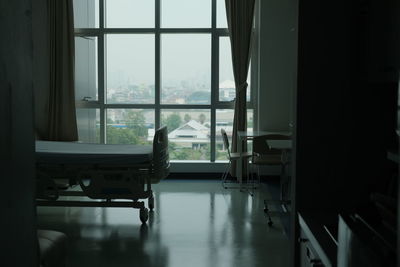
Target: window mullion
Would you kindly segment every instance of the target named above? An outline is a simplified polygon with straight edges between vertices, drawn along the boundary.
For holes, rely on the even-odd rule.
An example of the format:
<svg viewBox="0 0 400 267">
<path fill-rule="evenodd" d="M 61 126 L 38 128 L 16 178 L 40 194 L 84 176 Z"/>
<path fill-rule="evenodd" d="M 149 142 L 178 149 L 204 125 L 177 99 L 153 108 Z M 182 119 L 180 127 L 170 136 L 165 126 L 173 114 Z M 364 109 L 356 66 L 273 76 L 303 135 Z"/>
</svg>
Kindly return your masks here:
<svg viewBox="0 0 400 267">
<path fill-rule="evenodd" d="M 155 127 L 156 129 L 160 127 L 161 125 L 161 111 L 160 107 L 161 95 L 161 58 L 160 60 L 161 54 L 161 42 L 160 31 L 161 9 L 161 0 L 155 0 Z"/>
<path fill-rule="evenodd" d="M 105 18 L 105 11 L 104 7 L 105 3 L 105 0 L 99 0 L 99 19 L 98 52 L 98 101 L 100 108 L 100 143 L 105 143 L 106 137 L 106 128 L 105 93 L 106 92 L 105 87 L 106 84 L 105 79 L 106 79 L 105 74 L 106 73 L 105 68 L 105 38 L 104 34 Z"/>
<path fill-rule="evenodd" d="M 212 16 L 211 47 L 211 111 L 210 109 L 211 117 L 210 140 L 210 161 L 215 163 L 216 155 L 216 106 L 218 94 L 218 51 L 218 45 L 219 45 L 217 32 L 216 31 L 216 0 L 212 0 Z"/>
<path fill-rule="evenodd" d="M 105 10 L 104 5 L 105 7 L 105 1 L 107 0 L 99 0 L 99 27 L 100 29 L 104 29 L 105 25 Z"/>
<path fill-rule="evenodd" d="M 217 5 L 216 1 L 218 0 L 212 0 L 211 7 L 211 26 L 214 31 L 216 28 L 216 23 L 217 19 L 216 15 L 217 13 L 216 8 L 217 10 Z"/>
<path fill-rule="evenodd" d="M 196 109 L 211 109 L 211 105 L 205 105 L 187 104 L 161 104 L 159 105 L 161 109 Z"/>
</svg>

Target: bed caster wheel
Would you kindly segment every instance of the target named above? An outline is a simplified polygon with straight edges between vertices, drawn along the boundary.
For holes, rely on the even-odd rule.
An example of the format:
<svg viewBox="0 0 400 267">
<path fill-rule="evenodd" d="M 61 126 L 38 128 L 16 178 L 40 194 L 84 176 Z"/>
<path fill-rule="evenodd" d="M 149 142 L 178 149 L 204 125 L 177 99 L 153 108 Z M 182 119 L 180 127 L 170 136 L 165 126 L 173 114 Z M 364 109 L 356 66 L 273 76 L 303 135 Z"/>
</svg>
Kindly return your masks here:
<svg viewBox="0 0 400 267">
<path fill-rule="evenodd" d="M 153 196 L 149 198 L 148 203 L 150 211 L 153 211 L 154 207 L 154 197 Z"/>
<path fill-rule="evenodd" d="M 141 208 L 140 211 L 140 219 L 143 224 L 145 224 L 147 221 L 149 217 L 149 212 L 147 208 Z"/>
<path fill-rule="evenodd" d="M 273 223 L 272 221 L 269 221 L 268 224 L 269 227 L 272 227 Z"/>
</svg>

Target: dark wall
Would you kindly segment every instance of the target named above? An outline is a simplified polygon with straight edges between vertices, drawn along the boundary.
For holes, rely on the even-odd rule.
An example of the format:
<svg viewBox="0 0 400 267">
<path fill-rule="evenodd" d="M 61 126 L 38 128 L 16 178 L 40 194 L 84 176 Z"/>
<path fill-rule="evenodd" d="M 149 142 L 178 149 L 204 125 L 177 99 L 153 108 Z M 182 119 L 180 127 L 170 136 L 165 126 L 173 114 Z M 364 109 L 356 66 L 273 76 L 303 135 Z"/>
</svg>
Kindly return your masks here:
<svg viewBox="0 0 400 267">
<path fill-rule="evenodd" d="M 396 132 L 397 86 L 400 63 L 399 57 L 400 51 L 400 17 L 398 0 L 366 0 L 350 1 L 346 0 L 328 1 L 309 0 L 299 2 L 298 71 L 298 79 L 296 97 L 294 171 L 292 182 L 293 201 L 292 229 L 296 238 L 298 231 L 296 220 L 297 212 L 350 212 L 357 211 L 368 203 L 370 193 L 376 191 L 384 192 L 396 167 L 386 160 L 386 149 L 399 147 Z M 291 248 L 294 256 L 294 265 L 296 265 L 297 243 L 294 238 Z"/>
<path fill-rule="evenodd" d="M 388 47 L 388 41 L 393 46 L 394 39 L 393 26 L 386 25 L 383 21 L 390 22 L 394 20 L 386 17 L 394 12 L 385 13 L 381 9 L 388 10 L 389 3 L 395 3 L 395 1 L 384 2 L 384 7 L 378 8 L 380 1 L 337 1 L 328 3 L 323 1 L 304 1 L 300 3 L 299 20 L 299 54 L 297 99 L 296 168 L 296 191 L 299 195 L 296 204 L 298 208 L 315 209 L 351 210 L 368 200 L 368 194 L 385 181 L 386 159 L 386 148 L 397 145 L 395 132 L 396 120 L 395 111 L 397 98 L 397 76 L 395 70 L 399 65 L 395 59 L 397 51 Z M 387 29 L 391 31 L 383 34 Z"/>
<path fill-rule="evenodd" d="M 1 220 L 0 232 L 1 240 L 1 250 L 0 266 L 37 266 L 37 251 L 36 222 L 34 200 L 34 149 L 33 126 L 32 91 L 32 17 L 31 0 L 2 0 L 0 4 L 0 24 L 3 30 L 0 42 L 0 159 L 1 168 L 0 173 L 1 202 L 0 206 Z"/>
</svg>

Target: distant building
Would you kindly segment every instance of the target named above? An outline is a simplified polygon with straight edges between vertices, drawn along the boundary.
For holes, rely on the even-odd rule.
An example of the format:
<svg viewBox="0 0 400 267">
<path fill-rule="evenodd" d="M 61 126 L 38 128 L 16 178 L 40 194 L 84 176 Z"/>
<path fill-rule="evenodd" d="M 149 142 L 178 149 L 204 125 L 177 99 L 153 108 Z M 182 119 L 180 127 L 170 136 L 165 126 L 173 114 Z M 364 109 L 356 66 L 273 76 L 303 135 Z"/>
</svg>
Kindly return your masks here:
<svg viewBox="0 0 400 267">
<path fill-rule="evenodd" d="M 174 130 L 168 134 L 169 142 L 176 144 L 179 147 L 183 148 L 198 149 L 206 147 L 210 142 L 210 134 L 209 121 L 202 124 L 194 120 L 189 121 L 178 128 Z M 225 130 L 228 136 L 232 136 L 233 126 L 228 122 L 216 122 L 216 143 L 219 150 L 224 150 L 222 138 L 221 133 L 221 129 Z M 152 141 L 154 136 L 155 130 L 153 129 L 148 129 L 148 141 Z M 253 128 L 248 128 L 247 131 L 251 132 Z"/>
<path fill-rule="evenodd" d="M 175 143 L 181 147 L 195 149 L 199 149 L 206 146 L 210 142 L 209 133 L 209 129 L 205 126 L 194 120 L 190 120 L 190 121 L 179 127 L 168 134 L 169 142 Z"/>
<path fill-rule="evenodd" d="M 219 94 L 220 100 L 226 101 L 229 100 L 229 101 L 234 99 L 236 95 L 235 89 L 235 85 L 234 81 L 230 80 L 225 80 L 219 84 Z"/>
</svg>

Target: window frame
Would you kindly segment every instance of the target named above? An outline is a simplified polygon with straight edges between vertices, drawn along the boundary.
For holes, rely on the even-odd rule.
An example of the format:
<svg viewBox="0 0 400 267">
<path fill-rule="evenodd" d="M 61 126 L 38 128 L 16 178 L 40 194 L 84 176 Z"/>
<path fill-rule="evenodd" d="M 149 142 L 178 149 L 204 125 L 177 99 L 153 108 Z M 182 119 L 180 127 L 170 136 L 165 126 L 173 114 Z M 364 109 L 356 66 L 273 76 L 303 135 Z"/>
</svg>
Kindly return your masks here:
<svg viewBox="0 0 400 267">
<path fill-rule="evenodd" d="M 211 28 L 161 28 L 161 0 L 155 0 L 155 28 L 105 28 L 105 0 L 98 0 L 99 6 L 99 28 L 74 28 L 75 37 L 97 37 L 98 46 L 98 64 L 97 68 L 98 100 L 76 100 L 76 108 L 99 109 L 100 115 L 100 143 L 106 143 L 106 121 L 107 117 L 106 113 L 107 109 L 150 109 L 155 111 L 155 129 L 159 128 L 161 123 L 161 111 L 171 109 L 183 110 L 194 109 L 199 110 L 203 109 L 211 113 L 210 142 L 210 159 L 205 162 L 215 162 L 216 158 L 216 117 L 216 111 L 222 109 L 234 109 L 234 101 L 219 101 L 219 43 L 220 37 L 228 37 L 229 33 L 227 28 L 217 28 L 217 0 L 211 0 Z M 211 35 L 211 100 L 210 104 L 161 104 L 161 34 L 199 34 L 203 33 Z M 154 34 L 155 48 L 155 99 L 154 104 L 107 104 L 106 99 L 106 34 Z M 247 109 L 254 109 L 254 86 L 253 81 L 250 91 L 250 101 L 247 102 Z M 251 60 L 252 68 L 250 69 L 255 70 L 254 66 L 255 60 Z M 250 73 L 250 79 L 253 80 L 253 73 Z M 192 160 L 188 160 L 188 162 L 197 162 Z"/>
</svg>

